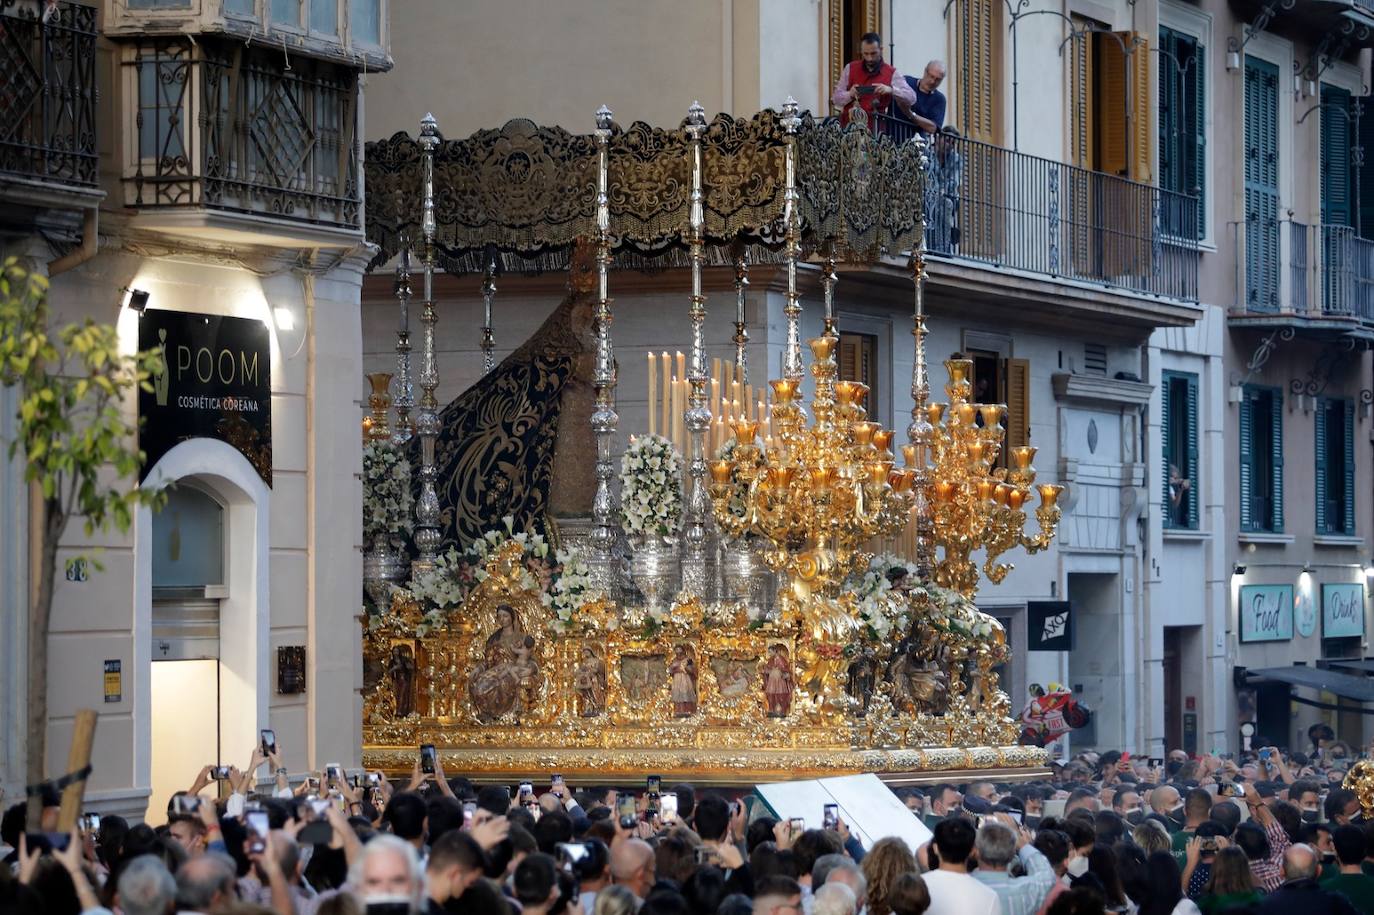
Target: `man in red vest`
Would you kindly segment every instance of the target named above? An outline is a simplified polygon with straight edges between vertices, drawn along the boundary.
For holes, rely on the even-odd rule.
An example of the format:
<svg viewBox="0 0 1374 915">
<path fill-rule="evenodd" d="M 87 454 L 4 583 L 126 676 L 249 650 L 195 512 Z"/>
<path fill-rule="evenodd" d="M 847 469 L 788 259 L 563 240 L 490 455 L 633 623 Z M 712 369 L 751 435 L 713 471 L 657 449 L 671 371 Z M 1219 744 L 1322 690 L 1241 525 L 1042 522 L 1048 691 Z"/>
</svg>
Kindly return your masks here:
<svg viewBox="0 0 1374 915">
<path fill-rule="evenodd" d="M 871 31 L 861 37 L 861 59 L 849 62 L 843 70 L 832 97 L 835 106 L 842 108 L 841 125 L 848 123 L 852 108 L 856 104 L 868 115 L 878 114 L 891 115 L 894 96 L 912 106 L 916 101 L 915 94 L 903 76 L 891 65 L 883 61 L 880 35 Z"/>
</svg>

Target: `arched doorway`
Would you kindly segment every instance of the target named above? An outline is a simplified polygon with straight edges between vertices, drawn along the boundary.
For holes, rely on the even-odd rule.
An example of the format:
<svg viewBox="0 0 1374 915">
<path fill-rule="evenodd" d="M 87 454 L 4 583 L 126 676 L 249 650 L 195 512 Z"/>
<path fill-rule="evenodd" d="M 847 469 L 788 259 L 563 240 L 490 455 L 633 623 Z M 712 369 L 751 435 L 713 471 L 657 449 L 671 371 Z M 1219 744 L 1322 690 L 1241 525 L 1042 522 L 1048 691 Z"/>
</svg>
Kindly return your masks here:
<svg viewBox="0 0 1374 915">
<path fill-rule="evenodd" d="M 246 765 L 260 729 L 268 724 L 268 566 L 270 490 L 244 457 L 228 444 L 208 439 L 191 439 L 170 450 L 150 472 L 144 485 L 175 484 L 159 515 L 140 510 L 136 530 L 137 586 L 134 653 L 136 672 L 136 778 L 151 789 L 146 819 L 151 823 L 164 822 L 169 795 L 190 785 L 203 765 Z"/>
</svg>

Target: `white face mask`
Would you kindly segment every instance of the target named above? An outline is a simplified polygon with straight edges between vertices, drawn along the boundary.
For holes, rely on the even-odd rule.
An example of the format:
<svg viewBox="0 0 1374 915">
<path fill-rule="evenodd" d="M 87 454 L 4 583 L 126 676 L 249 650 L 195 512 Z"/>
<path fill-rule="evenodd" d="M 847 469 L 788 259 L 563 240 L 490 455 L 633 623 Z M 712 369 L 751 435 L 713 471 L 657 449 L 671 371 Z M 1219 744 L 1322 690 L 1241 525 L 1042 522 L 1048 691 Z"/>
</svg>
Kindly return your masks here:
<svg viewBox="0 0 1374 915">
<path fill-rule="evenodd" d="M 1089 867 L 1089 862 L 1088 857 L 1078 856 L 1071 859 L 1067 865 L 1067 872 L 1074 877 L 1080 877 L 1088 871 Z"/>
</svg>

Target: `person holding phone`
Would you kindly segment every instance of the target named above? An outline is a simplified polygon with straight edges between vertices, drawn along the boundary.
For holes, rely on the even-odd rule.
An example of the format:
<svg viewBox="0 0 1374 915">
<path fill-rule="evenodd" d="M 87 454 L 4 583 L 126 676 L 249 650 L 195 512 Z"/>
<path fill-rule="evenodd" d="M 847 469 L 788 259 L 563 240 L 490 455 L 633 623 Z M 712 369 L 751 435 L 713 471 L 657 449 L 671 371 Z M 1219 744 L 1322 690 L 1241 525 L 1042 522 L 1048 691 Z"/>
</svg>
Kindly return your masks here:
<svg viewBox="0 0 1374 915">
<path fill-rule="evenodd" d="M 730 840 L 733 816 L 730 805 L 724 798 L 714 794 L 707 794 L 696 803 L 694 820 L 697 832 L 701 839 L 701 846 L 708 855 L 708 862 L 722 869 L 726 878 L 726 893 L 745 892 L 753 885 L 752 876 L 740 848 Z"/>
<path fill-rule="evenodd" d="M 857 105 L 867 116 L 891 114 L 894 96 L 907 106 L 915 105 L 916 97 L 907 81 L 896 68 L 883 60 L 881 35 L 871 31 L 860 38 L 860 59 L 852 61 L 846 65 L 834 90 L 832 100 L 835 106 L 841 108 L 841 125 L 847 125 L 853 110 Z"/>
</svg>

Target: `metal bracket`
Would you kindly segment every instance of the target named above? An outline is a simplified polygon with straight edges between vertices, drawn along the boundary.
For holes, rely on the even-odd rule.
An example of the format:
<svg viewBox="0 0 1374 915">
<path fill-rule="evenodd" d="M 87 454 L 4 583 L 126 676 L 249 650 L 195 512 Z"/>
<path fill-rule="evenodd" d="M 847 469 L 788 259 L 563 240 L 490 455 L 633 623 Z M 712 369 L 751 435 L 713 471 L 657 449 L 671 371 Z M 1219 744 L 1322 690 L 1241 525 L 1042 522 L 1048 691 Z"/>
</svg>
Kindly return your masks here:
<svg viewBox="0 0 1374 915">
<path fill-rule="evenodd" d="M 1289 381 L 1289 390 L 1293 395 L 1316 397 L 1324 393 L 1336 372 L 1344 363 L 1348 355 L 1355 350 L 1355 339 L 1349 338 L 1340 346 L 1332 346 L 1325 349 L 1316 356 L 1305 380 L 1294 378 Z"/>
<path fill-rule="evenodd" d="M 1296 335 L 1296 329 L 1291 326 L 1277 328 L 1260 340 L 1250 358 L 1246 363 L 1247 373 L 1235 385 L 1244 386 L 1261 370 L 1281 343 L 1293 340 Z"/>
<path fill-rule="evenodd" d="M 1287 11 L 1292 10 L 1296 5 L 1296 0 L 1269 0 L 1250 24 L 1245 27 L 1245 38 L 1239 42 L 1234 36 L 1228 36 L 1227 45 L 1229 53 L 1240 53 L 1253 37 L 1265 30 L 1272 19 L 1280 10 Z"/>
</svg>

